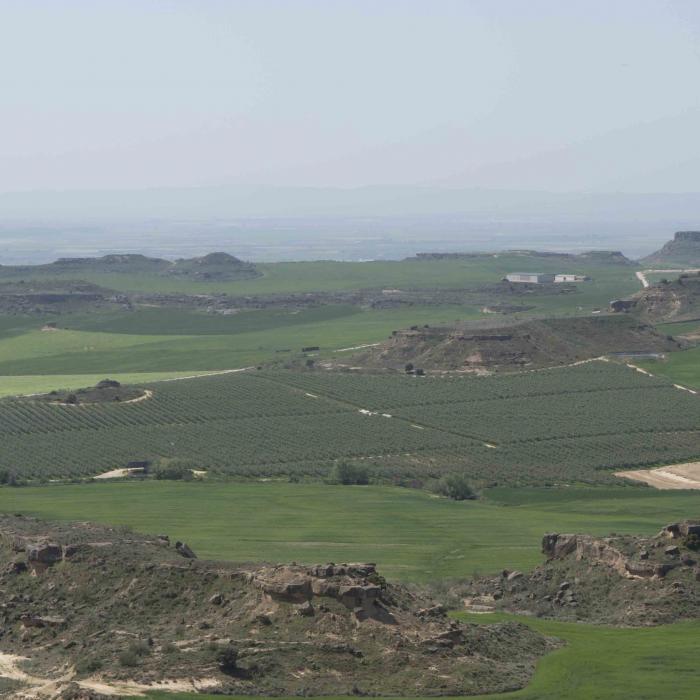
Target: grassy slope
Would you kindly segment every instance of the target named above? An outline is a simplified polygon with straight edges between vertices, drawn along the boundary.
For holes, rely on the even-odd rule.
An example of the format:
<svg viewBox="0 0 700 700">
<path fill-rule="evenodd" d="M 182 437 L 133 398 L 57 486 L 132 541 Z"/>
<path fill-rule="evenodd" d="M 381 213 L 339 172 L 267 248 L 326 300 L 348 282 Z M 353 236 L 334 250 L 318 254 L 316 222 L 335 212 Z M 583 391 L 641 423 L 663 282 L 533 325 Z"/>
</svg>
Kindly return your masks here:
<svg viewBox="0 0 700 700">
<path fill-rule="evenodd" d="M 694 348 L 682 352 L 672 353 L 664 360 L 655 361 L 655 360 L 636 362 L 636 364 L 654 374 L 667 377 L 674 382 L 693 388 L 700 389 L 700 348 Z"/>
<path fill-rule="evenodd" d="M 476 571 L 490 572 L 503 568 L 533 568 L 541 559 L 539 545 L 543 532 L 554 531 L 652 533 L 671 520 L 698 515 L 698 493 L 684 492 L 659 492 L 633 487 L 555 490 L 539 489 L 494 489 L 482 501 L 461 503 L 433 497 L 425 492 L 389 487 L 351 487 L 276 482 L 229 484 L 213 483 L 189 484 L 153 482 L 121 483 L 0 489 L 0 510 L 32 514 L 52 519 L 94 520 L 112 524 L 127 524 L 147 533 L 164 532 L 188 542 L 201 557 L 246 561 L 376 561 L 382 572 L 395 579 L 418 580 L 467 577 Z"/>
<path fill-rule="evenodd" d="M 547 635 L 565 640 L 567 645 L 543 658 L 538 665 L 534 678 L 526 688 L 516 692 L 472 697 L 476 700 L 625 700 L 658 700 L 662 698 L 677 700 L 695 700 L 698 694 L 697 641 L 700 631 L 700 623 L 692 622 L 649 628 L 625 629 L 559 622 L 504 615 L 456 615 L 462 620 L 486 624 L 506 618 L 520 620 Z M 152 692 L 148 697 L 160 700 L 183 700 L 188 699 L 213 700 L 222 696 Z M 318 700 L 336 700 L 336 698 L 318 698 Z M 292 700 L 280 697 L 276 700 Z"/>
<path fill-rule="evenodd" d="M 161 312 L 171 325 L 165 328 L 148 313 L 131 315 L 127 326 L 123 317 L 116 319 L 114 333 L 99 328 L 109 324 L 109 320 L 90 317 L 66 318 L 65 325 L 73 329 L 49 333 L 34 330 L 0 339 L 0 375 L 104 373 L 154 371 L 218 370 L 248 366 L 264 360 L 287 357 L 280 350 L 300 351 L 301 347 L 317 345 L 326 351 L 385 340 L 394 329 L 416 324 L 446 322 L 475 317 L 479 314 L 471 307 L 413 307 L 408 309 L 364 311 L 347 307 L 325 307 L 295 314 L 286 312 L 291 322 L 281 322 L 280 313 L 254 312 L 218 319 L 207 328 L 203 328 L 210 320 L 206 316 L 184 312 Z M 175 329 L 188 332 L 172 334 Z"/>
</svg>

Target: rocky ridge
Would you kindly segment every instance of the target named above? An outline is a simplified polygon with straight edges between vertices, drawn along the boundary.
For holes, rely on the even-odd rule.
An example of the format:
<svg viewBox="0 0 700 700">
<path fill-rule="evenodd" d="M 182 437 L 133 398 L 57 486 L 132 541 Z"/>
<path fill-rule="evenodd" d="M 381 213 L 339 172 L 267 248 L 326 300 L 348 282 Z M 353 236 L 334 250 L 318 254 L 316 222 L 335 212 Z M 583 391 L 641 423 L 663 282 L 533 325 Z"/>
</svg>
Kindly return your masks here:
<svg viewBox="0 0 700 700">
<path fill-rule="evenodd" d="M 547 558 L 546 562 L 529 573 L 505 571 L 498 577 L 474 581 L 466 591 L 465 605 L 479 609 L 503 609 L 552 617 L 610 624 L 645 625 L 661 624 L 689 618 L 700 618 L 700 521 L 684 521 L 666 526 L 655 537 L 642 537 L 615 535 L 600 537 L 578 534 L 546 534 L 542 541 L 542 551 Z"/>
<path fill-rule="evenodd" d="M 180 541 L 173 546 L 167 536 L 147 537 L 123 529 L 101 527 L 86 523 L 65 524 L 47 523 L 20 516 L 0 517 L 1 654 L 26 658 L 21 667 L 26 677 L 23 692 L 31 694 L 37 678 L 54 683 L 56 696 L 70 686 L 75 689 L 134 687 L 203 690 L 225 694 L 457 695 L 510 690 L 526 684 L 539 657 L 553 647 L 553 642 L 521 624 L 507 623 L 485 627 L 453 621 L 427 597 L 385 581 L 373 564 L 275 565 L 238 565 L 198 560 L 192 549 Z"/>
</svg>

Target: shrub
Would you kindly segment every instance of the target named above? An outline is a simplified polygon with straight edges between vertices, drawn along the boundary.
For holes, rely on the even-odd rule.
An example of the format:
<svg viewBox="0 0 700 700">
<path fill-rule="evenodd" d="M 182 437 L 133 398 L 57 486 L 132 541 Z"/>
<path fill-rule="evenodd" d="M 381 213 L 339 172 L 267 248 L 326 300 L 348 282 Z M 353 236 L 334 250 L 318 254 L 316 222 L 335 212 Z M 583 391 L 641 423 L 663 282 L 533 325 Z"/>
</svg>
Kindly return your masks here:
<svg viewBox="0 0 700 700">
<path fill-rule="evenodd" d="M 236 666 L 238 653 L 236 648 L 230 645 L 219 650 L 216 654 L 216 660 L 221 671 L 225 673 L 231 673 L 236 670 Z"/>
<path fill-rule="evenodd" d="M 435 487 L 435 492 L 445 497 L 458 501 L 475 499 L 476 495 L 464 474 L 457 473 L 452 473 L 444 476 L 438 481 Z"/>
<path fill-rule="evenodd" d="M 102 668 L 102 662 L 98 657 L 90 656 L 79 659 L 75 666 L 77 673 L 81 675 L 87 675 L 92 674 L 98 671 Z"/>
<path fill-rule="evenodd" d="M 690 534 L 685 537 L 684 544 L 688 549 L 695 551 L 700 551 L 700 536 L 696 534 Z"/>
<path fill-rule="evenodd" d="M 363 465 L 358 465 L 346 462 L 342 462 L 334 466 L 331 475 L 331 482 L 346 485 L 365 485 L 369 484 L 369 470 Z"/>
<path fill-rule="evenodd" d="M 161 459 L 152 469 L 155 478 L 161 480 L 178 480 L 189 481 L 194 479 L 193 469 L 196 469 L 196 463 L 192 460 L 177 458 L 171 459 Z"/>
<path fill-rule="evenodd" d="M 150 652 L 150 645 L 145 641 L 135 641 L 119 654 L 118 659 L 121 666 L 128 667 L 134 667 L 139 665 L 142 657 L 148 655 Z"/>
<path fill-rule="evenodd" d="M 138 666 L 140 661 L 140 657 L 133 649 L 129 648 L 121 652 L 118 657 L 119 664 L 124 667 L 133 667 Z"/>
</svg>

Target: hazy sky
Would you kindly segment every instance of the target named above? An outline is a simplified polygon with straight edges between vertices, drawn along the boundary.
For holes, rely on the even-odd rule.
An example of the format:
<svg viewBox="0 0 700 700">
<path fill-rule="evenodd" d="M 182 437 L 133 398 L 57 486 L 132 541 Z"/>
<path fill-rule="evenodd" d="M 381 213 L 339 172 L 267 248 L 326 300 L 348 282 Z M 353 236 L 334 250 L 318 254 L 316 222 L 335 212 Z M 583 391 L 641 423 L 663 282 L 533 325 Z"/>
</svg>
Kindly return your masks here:
<svg viewBox="0 0 700 700">
<path fill-rule="evenodd" d="M 386 183 L 557 190 L 700 192 L 700 2 L 696 0 L 349 0 L 0 0 L 0 191 L 250 184 L 356 186 Z"/>
</svg>

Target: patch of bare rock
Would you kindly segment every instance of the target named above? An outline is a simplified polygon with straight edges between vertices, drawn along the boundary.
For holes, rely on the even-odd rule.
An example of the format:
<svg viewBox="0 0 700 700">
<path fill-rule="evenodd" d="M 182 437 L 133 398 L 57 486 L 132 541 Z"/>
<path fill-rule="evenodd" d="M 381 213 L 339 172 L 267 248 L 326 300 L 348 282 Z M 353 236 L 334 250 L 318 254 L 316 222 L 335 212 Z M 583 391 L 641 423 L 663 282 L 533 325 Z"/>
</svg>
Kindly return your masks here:
<svg viewBox="0 0 700 700">
<path fill-rule="evenodd" d="M 485 605 L 492 609 L 502 609 L 552 617 L 600 623 L 643 626 L 673 622 L 681 619 L 700 618 L 700 521 L 685 521 L 668 525 L 654 537 L 613 535 L 605 537 L 575 534 L 545 534 L 541 548 L 547 558 L 545 563 L 528 573 L 503 571 L 501 576 L 476 580 L 460 593 L 469 607 Z"/>
<path fill-rule="evenodd" d="M 512 690 L 527 684 L 537 660 L 556 644 L 520 623 L 481 626 L 456 622 L 422 593 L 385 581 L 373 564 L 265 565 L 202 561 L 186 543 L 172 544 L 167 536 L 147 537 L 119 528 L 107 528 L 85 523 L 49 523 L 19 516 L 0 516 L 1 654 L 27 658 L 22 664 L 30 691 L 33 678 L 55 683 L 55 697 L 97 698 L 89 693 L 113 694 L 121 687 L 190 689 L 226 694 L 297 695 L 341 695 L 360 694 L 408 696 L 432 694 L 459 695 Z"/>
</svg>

